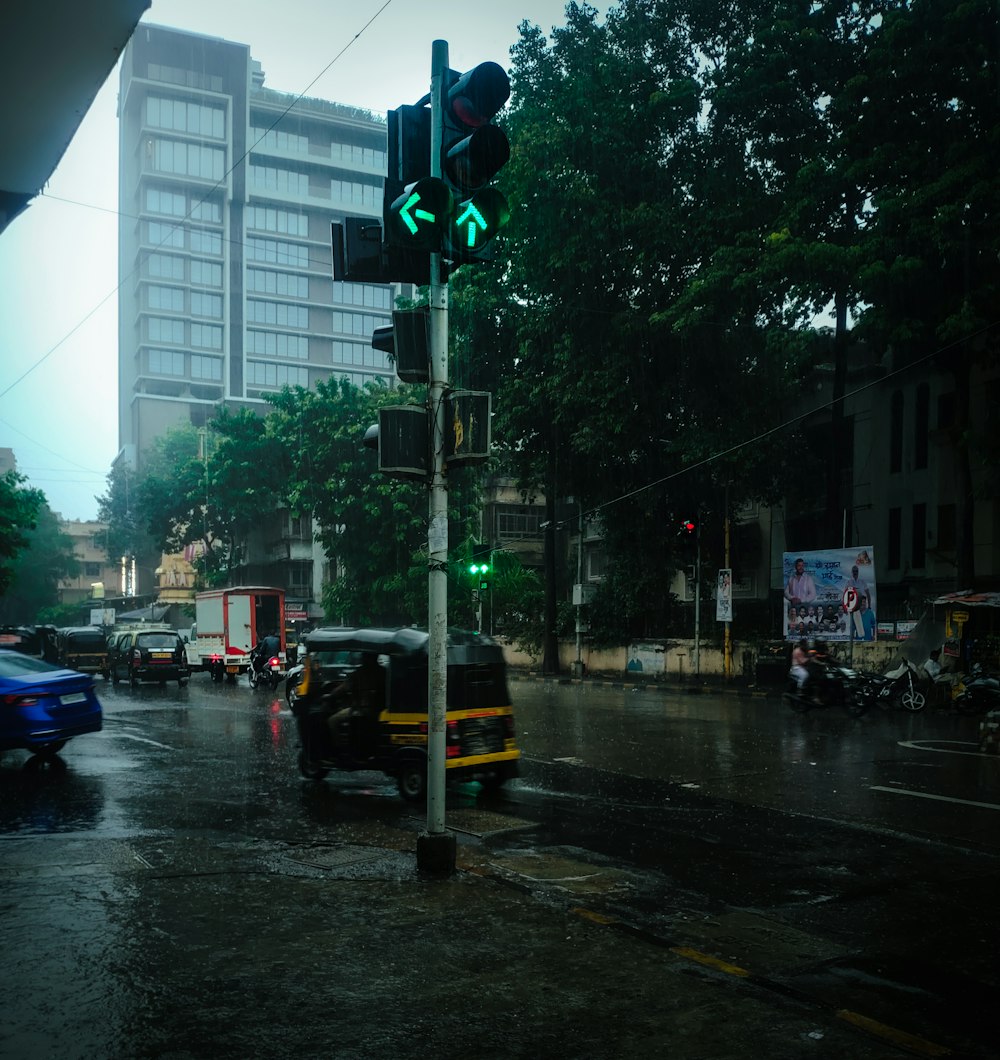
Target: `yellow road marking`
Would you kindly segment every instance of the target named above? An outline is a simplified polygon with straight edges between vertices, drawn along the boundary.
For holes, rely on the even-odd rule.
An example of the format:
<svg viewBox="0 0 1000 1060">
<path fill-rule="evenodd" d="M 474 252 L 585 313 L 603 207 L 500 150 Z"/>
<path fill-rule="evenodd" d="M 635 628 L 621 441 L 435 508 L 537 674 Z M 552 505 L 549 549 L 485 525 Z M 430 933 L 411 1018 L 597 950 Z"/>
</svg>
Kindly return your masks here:
<svg viewBox="0 0 1000 1060">
<path fill-rule="evenodd" d="M 734 976 L 747 977 L 752 974 L 745 969 L 687 947 L 672 947 L 671 951 L 676 955 L 696 962 Z"/>
<path fill-rule="evenodd" d="M 946 1047 L 881 1023 L 863 1015 L 844 1009 L 837 1012 L 839 1018 L 872 1034 L 890 1041 L 919 1055 L 935 1057 L 952 1055 L 952 1050 Z"/>
</svg>

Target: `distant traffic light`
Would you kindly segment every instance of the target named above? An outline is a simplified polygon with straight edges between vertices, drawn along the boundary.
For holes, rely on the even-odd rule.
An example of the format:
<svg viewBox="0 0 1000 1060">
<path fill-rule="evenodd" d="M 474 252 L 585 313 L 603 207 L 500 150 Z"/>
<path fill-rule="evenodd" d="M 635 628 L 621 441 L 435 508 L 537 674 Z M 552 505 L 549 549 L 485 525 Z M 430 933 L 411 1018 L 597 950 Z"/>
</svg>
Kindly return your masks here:
<svg viewBox="0 0 1000 1060">
<path fill-rule="evenodd" d="M 696 522 L 688 518 L 681 523 L 681 531 L 688 534 L 693 534 L 696 529 Z"/>
</svg>

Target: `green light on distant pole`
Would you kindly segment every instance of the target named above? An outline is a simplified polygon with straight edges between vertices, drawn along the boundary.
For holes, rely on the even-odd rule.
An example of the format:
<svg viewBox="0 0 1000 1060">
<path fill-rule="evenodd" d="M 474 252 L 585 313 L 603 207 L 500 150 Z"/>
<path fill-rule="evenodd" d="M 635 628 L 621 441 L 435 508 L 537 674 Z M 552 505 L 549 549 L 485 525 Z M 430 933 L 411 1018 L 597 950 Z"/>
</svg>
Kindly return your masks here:
<svg viewBox="0 0 1000 1060">
<path fill-rule="evenodd" d="M 490 568 L 488 563 L 483 563 L 481 564 L 471 563 L 468 569 L 470 574 L 476 575 L 477 574 L 484 575 L 488 573 Z"/>
</svg>

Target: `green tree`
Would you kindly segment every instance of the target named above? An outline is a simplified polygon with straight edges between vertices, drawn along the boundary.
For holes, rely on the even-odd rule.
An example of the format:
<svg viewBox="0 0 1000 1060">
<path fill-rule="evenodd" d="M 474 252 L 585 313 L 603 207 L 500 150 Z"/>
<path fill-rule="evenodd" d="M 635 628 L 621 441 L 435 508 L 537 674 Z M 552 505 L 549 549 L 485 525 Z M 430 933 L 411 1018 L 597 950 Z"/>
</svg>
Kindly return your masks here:
<svg viewBox="0 0 1000 1060">
<path fill-rule="evenodd" d="M 54 607 L 59 602 L 59 581 L 76 576 L 81 568 L 75 556 L 72 538 L 62 530 L 57 517 L 44 502 L 37 508 L 34 527 L 25 531 L 26 546 L 16 556 L 11 565 L 11 579 L 0 602 L 0 621 L 7 623 L 33 623 L 44 609 Z"/>
<path fill-rule="evenodd" d="M 109 563 L 117 564 L 123 556 L 147 556 L 153 549 L 153 544 L 145 527 L 145 520 L 138 492 L 138 477 L 129 467 L 117 461 L 107 475 L 107 493 L 96 498 L 98 505 L 98 519 L 107 525 L 106 553 Z"/>
<path fill-rule="evenodd" d="M 14 576 L 18 557 L 29 544 L 29 535 L 36 526 L 40 511 L 45 504 L 44 494 L 39 490 L 25 487 L 26 478 L 14 471 L 9 471 L 0 476 L 0 597 L 5 596 Z"/>
</svg>

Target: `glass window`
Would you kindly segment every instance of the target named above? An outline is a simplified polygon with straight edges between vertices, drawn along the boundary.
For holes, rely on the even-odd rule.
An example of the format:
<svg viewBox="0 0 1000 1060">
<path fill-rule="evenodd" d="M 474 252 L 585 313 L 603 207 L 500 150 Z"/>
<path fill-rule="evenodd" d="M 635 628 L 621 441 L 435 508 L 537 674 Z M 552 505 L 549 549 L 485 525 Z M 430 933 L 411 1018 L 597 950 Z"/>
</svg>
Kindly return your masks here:
<svg viewBox="0 0 1000 1060">
<path fill-rule="evenodd" d="M 180 320 L 167 318 L 149 317 L 147 321 L 147 333 L 150 340 L 156 342 L 167 342 L 182 346 L 185 340 L 184 335 L 184 322 Z"/>
<path fill-rule="evenodd" d="M 287 365 L 279 365 L 255 361 L 247 361 L 247 385 L 277 388 L 285 386 L 308 386 L 308 369 Z"/>
<path fill-rule="evenodd" d="M 191 344 L 202 348 L 213 349 L 222 349 L 222 330 L 221 326 L 192 323 L 191 328 Z"/>
<path fill-rule="evenodd" d="M 147 222 L 147 241 L 157 247 L 164 246 L 178 248 L 184 248 L 185 244 L 183 227 L 175 225 L 162 224 L 157 222 Z"/>
<path fill-rule="evenodd" d="M 222 315 L 222 299 L 220 295 L 197 291 L 191 291 L 191 312 L 193 316 L 200 316 L 221 319 Z"/>
<path fill-rule="evenodd" d="M 222 287 L 222 268 L 221 264 L 194 259 L 191 263 L 191 283 L 207 286 Z"/>
<path fill-rule="evenodd" d="M 222 382 L 222 362 L 220 358 L 191 354 L 191 376 L 195 379 L 217 382 Z"/>
<path fill-rule="evenodd" d="M 265 302 L 253 300 L 247 300 L 247 319 L 251 322 L 273 324 L 280 326 L 286 326 L 308 329 L 308 309 L 303 306 L 274 302 Z"/>
<path fill-rule="evenodd" d="M 270 207 L 252 206 L 247 208 L 246 216 L 248 229 L 255 229 L 301 237 L 308 237 L 308 215 Z"/>
<path fill-rule="evenodd" d="M 224 135 L 224 108 L 164 97 L 150 96 L 146 102 L 146 122 L 149 127 L 189 133 L 221 139 Z"/>
<path fill-rule="evenodd" d="M 333 179 L 331 183 L 331 198 L 353 205 L 363 205 L 374 206 L 381 205 L 383 193 L 381 185 L 377 185 L 345 180 Z"/>
<path fill-rule="evenodd" d="M 197 253 L 206 253 L 218 256 L 222 255 L 222 233 L 199 229 L 191 229 L 190 234 L 190 249 Z"/>
<path fill-rule="evenodd" d="M 146 190 L 146 210 L 153 213 L 164 214 L 179 217 L 185 217 L 187 212 L 185 195 L 164 189 L 149 186 Z"/>
<path fill-rule="evenodd" d="M 212 180 L 221 180 L 224 174 L 224 151 L 217 148 L 178 141 L 157 139 L 153 141 L 153 167 L 156 171 Z"/>
<path fill-rule="evenodd" d="M 268 129 L 261 127 L 251 127 L 251 149 L 259 147 L 286 152 L 309 154 L 309 142 L 308 137 L 303 135 L 284 131 L 278 128 Z"/>
<path fill-rule="evenodd" d="M 308 337 L 301 335 L 288 334 L 277 332 L 267 332 L 252 330 L 247 332 L 247 353 L 292 359 L 308 360 Z"/>
<path fill-rule="evenodd" d="M 166 279 L 184 280 L 184 258 L 153 253 L 149 255 L 147 261 L 148 273 L 150 277 Z"/>
<path fill-rule="evenodd" d="M 338 281 L 334 281 L 333 286 L 333 302 L 337 303 L 383 309 L 392 309 L 392 291 L 387 287 Z"/>
<path fill-rule="evenodd" d="M 888 516 L 887 569 L 892 570 L 899 570 L 901 563 L 901 540 L 902 508 L 889 508 Z"/>
<path fill-rule="evenodd" d="M 332 314 L 333 321 L 332 325 L 335 332 L 354 335 L 369 338 L 376 327 L 387 326 L 390 322 L 389 318 L 372 316 L 366 314 L 335 311 Z"/>
<path fill-rule="evenodd" d="M 184 291 L 178 288 L 150 285 L 147 289 L 147 304 L 149 308 L 172 311 L 180 313 L 184 312 Z"/>
<path fill-rule="evenodd" d="M 281 273 L 250 269 L 248 273 L 248 289 L 256 292 L 303 298 L 308 298 L 309 281 L 307 276 L 296 274 Z"/>
<path fill-rule="evenodd" d="M 148 353 L 149 372 L 156 374 L 178 376 L 185 376 L 185 354 L 179 351 L 150 349 Z"/>
<path fill-rule="evenodd" d="M 247 242 L 247 252 L 250 259 L 282 265 L 288 265 L 306 268 L 309 264 L 308 248 L 306 246 L 258 238 L 249 238 Z"/>
<path fill-rule="evenodd" d="M 192 219 L 201 221 L 210 222 L 221 223 L 222 218 L 221 213 L 221 205 L 216 201 L 210 199 L 194 202 L 191 207 L 190 214 Z"/>
<path fill-rule="evenodd" d="M 255 187 L 303 196 L 309 195 L 309 179 L 308 174 L 292 170 L 277 167 L 253 164 L 249 165 L 249 183 Z"/>
<path fill-rule="evenodd" d="M 890 473 L 896 473 L 902 471 L 903 433 L 903 393 L 898 390 L 892 394 L 890 410 Z"/>
</svg>

